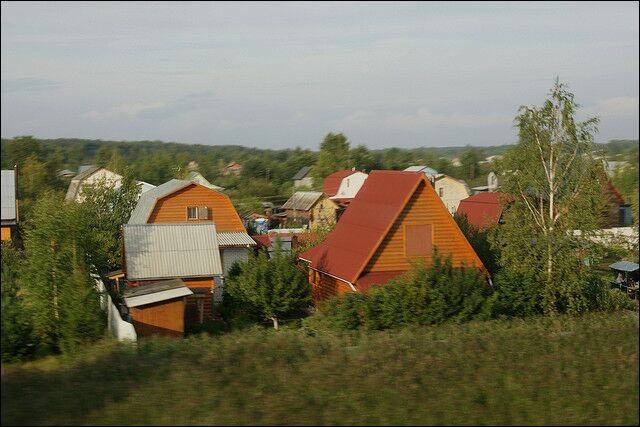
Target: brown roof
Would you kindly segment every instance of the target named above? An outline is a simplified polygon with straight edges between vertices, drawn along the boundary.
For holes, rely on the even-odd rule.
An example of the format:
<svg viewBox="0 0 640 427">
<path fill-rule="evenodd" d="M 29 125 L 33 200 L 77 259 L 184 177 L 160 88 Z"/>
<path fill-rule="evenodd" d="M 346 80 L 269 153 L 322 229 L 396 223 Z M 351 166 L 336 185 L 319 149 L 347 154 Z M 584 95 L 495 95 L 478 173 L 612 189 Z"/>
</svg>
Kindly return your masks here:
<svg viewBox="0 0 640 427">
<path fill-rule="evenodd" d="M 412 195 L 420 183 L 426 180 L 424 174 L 417 172 L 391 171 L 372 171 L 356 197 L 342 216 L 332 232 L 324 242 L 301 254 L 299 258 L 311 262 L 311 267 L 350 282 L 354 283 Z"/>
<path fill-rule="evenodd" d="M 357 171 L 349 170 L 344 170 L 342 171 L 335 172 L 326 178 L 322 188 L 322 192 L 326 194 L 328 197 L 332 197 L 337 193 L 341 183 L 344 178 L 349 176 L 355 173 Z"/>
</svg>

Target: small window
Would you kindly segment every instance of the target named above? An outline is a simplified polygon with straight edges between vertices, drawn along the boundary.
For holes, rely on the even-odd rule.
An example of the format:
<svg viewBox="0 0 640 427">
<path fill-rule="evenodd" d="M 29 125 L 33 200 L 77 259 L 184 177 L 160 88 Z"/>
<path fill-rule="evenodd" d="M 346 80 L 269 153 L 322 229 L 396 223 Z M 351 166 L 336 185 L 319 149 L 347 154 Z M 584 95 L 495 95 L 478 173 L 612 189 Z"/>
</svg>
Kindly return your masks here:
<svg viewBox="0 0 640 427">
<path fill-rule="evenodd" d="M 196 207 L 188 207 L 187 210 L 187 219 L 190 220 L 197 220 L 198 218 L 198 208 Z"/>
<path fill-rule="evenodd" d="M 443 189 L 442 187 L 438 189 L 439 197 L 441 197 L 441 199 L 444 195 L 444 187 Z"/>
<path fill-rule="evenodd" d="M 204 206 L 200 206 L 202 207 L 198 207 L 198 219 L 202 220 L 206 220 L 209 219 L 209 211 L 208 207 Z"/>
<path fill-rule="evenodd" d="M 432 224 L 425 224 L 423 225 L 405 225 L 405 256 L 430 256 L 432 252 Z"/>
</svg>

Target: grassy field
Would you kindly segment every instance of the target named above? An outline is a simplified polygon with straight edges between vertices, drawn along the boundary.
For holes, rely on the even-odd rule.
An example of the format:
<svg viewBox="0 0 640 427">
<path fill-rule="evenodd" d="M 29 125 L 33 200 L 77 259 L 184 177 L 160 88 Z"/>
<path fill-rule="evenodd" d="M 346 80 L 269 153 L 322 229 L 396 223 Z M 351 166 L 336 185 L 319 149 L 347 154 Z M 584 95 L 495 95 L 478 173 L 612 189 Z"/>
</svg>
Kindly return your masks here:
<svg viewBox="0 0 640 427">
<path fill-rule="evenodd" d="M 639 341 L 637 312 L 594 314 L 579 318 L 560 317 L 522 321 L 498 321 L 339 336 L 323 332 L 312 338 L 296 330 L 235 332 L 219 337 L 194 337 L 183 340 L 152 339 L 141 342 L 137 348 L 106 341 L 71 357 L 58 357 L 20 364 L 3 365 L 1 379 L 1 424 L 191 424 L 195 425 L 248 424 L 452 424 L 639 425 L 639 388 L 638 383 Z"/>
</svg>

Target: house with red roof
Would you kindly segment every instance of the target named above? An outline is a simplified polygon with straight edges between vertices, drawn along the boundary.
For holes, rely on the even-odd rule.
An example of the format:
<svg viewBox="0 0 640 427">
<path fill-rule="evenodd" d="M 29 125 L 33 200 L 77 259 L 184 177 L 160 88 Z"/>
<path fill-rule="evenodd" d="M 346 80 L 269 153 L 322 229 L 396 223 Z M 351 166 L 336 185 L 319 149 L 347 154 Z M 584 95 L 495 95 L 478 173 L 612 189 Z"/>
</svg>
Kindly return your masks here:
<svg viewBox="0 0 640 427">
<path fill-rule="evenodd" d="M 483 229 L 498 224 L 502 214 L 502 210 L 501 197 L 504 197 L 504 194 L 499 192 L 482 192 L 460 201 L 456 214 L 459 216 L 465 215 L 469 223 L 478 229 Z"/>
<path fill-rule="evenodd" d="M 341 215 L 349 204 L 357 194 L 367 178 L 367 174 L 359 171 L 351 170 L 346 170 L 333 173 L 326 178 L 322 188 L 323 198 L 312 208 L 310 224 L 311 228 L 320 228 L 328 226 L 333 226 L 339 219 Z"/>
<path fill-rule="evenodd" d="M 299 258 L 309 264 L 309 279 L 314 303 L 332 296 L 348 292 L 366 292 L 375 284 L 381 285 L 411 269 L 411 262 L 418 260 L 430 264 L 434 247 L 444 256 L 452 255 L 453 266 L 473 265 L 485 271 L 483 264 L 465 237 L 423 173 L 399 171 L 372 171 L 360 190 L 325 241 L 300 254 Z"/>
</svg>

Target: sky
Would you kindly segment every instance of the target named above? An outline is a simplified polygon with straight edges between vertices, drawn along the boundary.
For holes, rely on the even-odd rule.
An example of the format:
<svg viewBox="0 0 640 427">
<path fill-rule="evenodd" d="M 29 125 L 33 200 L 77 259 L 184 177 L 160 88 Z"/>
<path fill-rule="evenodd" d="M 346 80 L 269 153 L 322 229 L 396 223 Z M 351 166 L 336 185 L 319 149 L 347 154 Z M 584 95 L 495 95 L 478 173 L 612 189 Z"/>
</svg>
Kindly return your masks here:
<svg viewBox="0 0 640 427">
<path fill-rule="evenodd" d="M 614 139 L 638 139 L 639 120 L 639 2 L 489 3 L 239 2 L 142 2 L 1 2 L 1 137 L 32 135 L 43 139 L 68 137 L 113 140 L 156 140 L 217 145 L 230 144 L 277 149 L 299 147 L 317 149 L 327 132 L 343 132 L 354 146 L 363 144 L 372 149 L 391 147 L 428 147 L 501 145 L 518 141 L 513 121 L 520 105 L 541 105 L 557 77 L 568 85 L 581 107 L 579 117 L 600 116 L 598 143 Z"/>
</svg>

